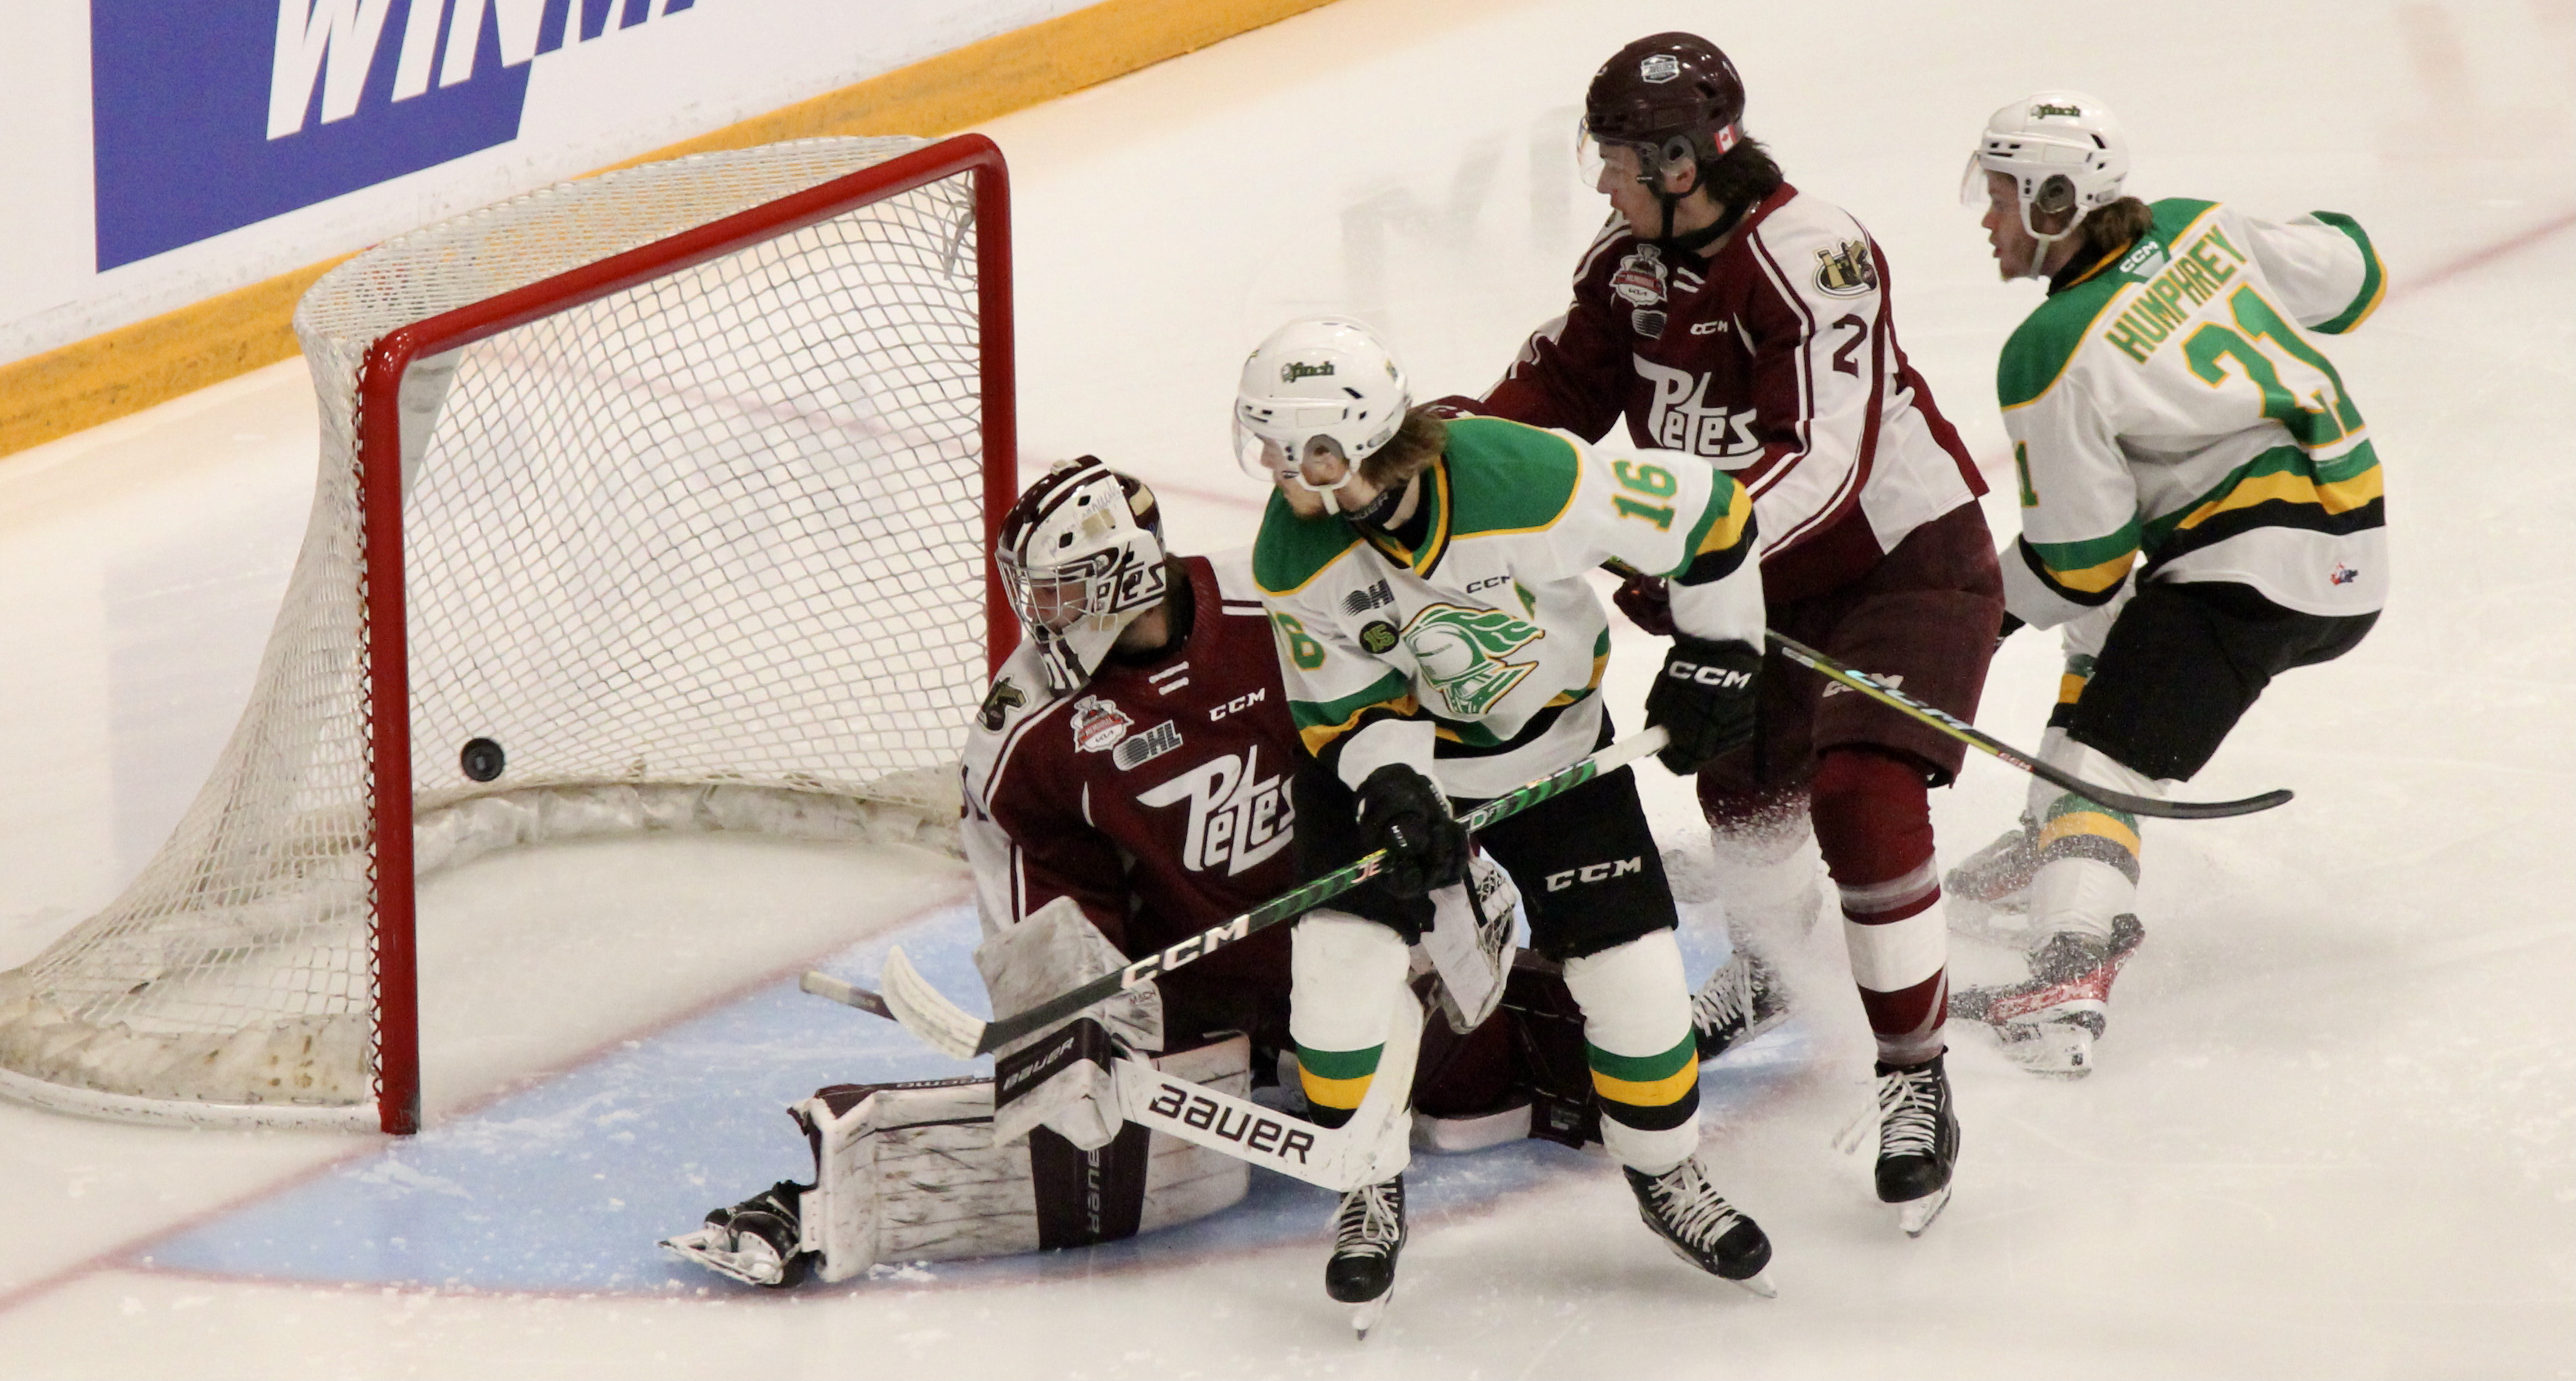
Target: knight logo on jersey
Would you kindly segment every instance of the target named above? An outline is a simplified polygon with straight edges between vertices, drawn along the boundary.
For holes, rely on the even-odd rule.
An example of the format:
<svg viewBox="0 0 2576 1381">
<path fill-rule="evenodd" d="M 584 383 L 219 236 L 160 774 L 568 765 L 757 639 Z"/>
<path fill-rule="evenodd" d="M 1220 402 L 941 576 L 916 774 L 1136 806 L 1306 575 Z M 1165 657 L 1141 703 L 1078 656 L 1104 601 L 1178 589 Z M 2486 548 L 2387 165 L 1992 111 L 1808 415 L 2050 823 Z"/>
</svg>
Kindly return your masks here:
<svg viewBox="0 0 2576 1381">
<path fill-rule="evenodd" d="M 1478 719 L 1536 668 L 1536 662 L 1506 662 L 1504 656 L 1546 635 L 1534 625 L 1500 611 L 1437 603 L 1423 607 L 1401 634 L 1423 679 L 1439 692 L 1456 718 Z"/>
<path fill-rule="evenodd" d="M 1076 702 L 1072 709 L 1069 721 L 1075 746 L 1079 752 L 1104 752 L 1116 747 L 1134 728 L 1134 721 L 1117 706 L 1093 696 L 1085 696 Z"/>
<path fill-rule="evenodd" d="M 1183 867 L 1198 873 L 1223 868 L 1228 874 L 1240 874 L 1264 862 L 1285 847 L 1293 836 L 1294 813 L 1283 777 L 1261 775 L 1258 744 L 1241 756 L 1222 754 L 1138 795 L 1139 804 L 1157 808 L 1186 803 L 1189 811 L 1182 856 Z"/>
<path fill-rule="evenodd" d="M 1659 252 L 1653 245 L 1641 245 L 1622 259 L 1620 266 L 1610 279 L 1609 286 L 1617 295 L 1638 307 L 1651 307 L 1666 300 L 1668 268 L 1660 259 Z"/>
<path fill-rule="evenodd" d="M 1818 249 L 1815 253 L 1817 265 L 1814 282 L 1819 291 L 1836 296 L 1858 296 L 1875 289 L 1879 283 L 1868 243 L 1862 240 L 1847 240 L 1832 250 Z"/>
</svg>

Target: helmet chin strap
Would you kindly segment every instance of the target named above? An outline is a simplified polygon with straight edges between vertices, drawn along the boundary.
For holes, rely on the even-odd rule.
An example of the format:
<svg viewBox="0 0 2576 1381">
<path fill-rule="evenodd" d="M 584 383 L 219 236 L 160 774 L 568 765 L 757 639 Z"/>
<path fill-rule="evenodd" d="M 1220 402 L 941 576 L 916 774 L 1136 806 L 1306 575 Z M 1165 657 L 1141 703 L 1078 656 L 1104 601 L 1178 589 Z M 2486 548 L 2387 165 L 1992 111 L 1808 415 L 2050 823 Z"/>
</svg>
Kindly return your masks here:
<svg viewBox="0 0 2576 1381">
<path fill-rule="evenodd" d="M 1676 234 L 1674 228 L 1676 210 L 1681 202 L 1705 184 L 1706 166 L 1702 165 L 1691 189 L 1676 194 L 1664 191 L 1660 179 L 1644 180 L 1657 197 L 1662 213 L 1661 233 L 1648 241 L 1669 254 L 1699 251 L 1731 231 L 1750 209 L 1749 204 L 1726 204 L 1721 206 L 1719 216 L 1709 225 L 1693 231 Z"/>
</svg>

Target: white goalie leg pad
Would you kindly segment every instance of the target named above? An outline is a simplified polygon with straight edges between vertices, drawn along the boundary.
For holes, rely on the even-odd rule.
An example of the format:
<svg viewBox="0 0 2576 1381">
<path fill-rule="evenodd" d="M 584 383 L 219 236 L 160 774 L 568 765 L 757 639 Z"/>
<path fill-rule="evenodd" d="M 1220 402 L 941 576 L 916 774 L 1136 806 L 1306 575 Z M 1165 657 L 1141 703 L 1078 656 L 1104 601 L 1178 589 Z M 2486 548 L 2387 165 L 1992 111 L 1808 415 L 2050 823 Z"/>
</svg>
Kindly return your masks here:
<svg viewBox="0 0 2576 1381">
<path fill-rule="evenodd" d="M 1114 1083 L 1103 1063 L 1079 1056 L 1069 1044 L 1082 1017 L 1095 1021 L 1115 1041 L 1130 1049 L 1154 1051 L 1163 1045 L 1160 991 L 1150 985 L 1120 993 L 1084 1011 L 1080 1017 L 1008 1044 L 994 1053 L 1002 1085 L 994 1132 L 1003 1142 L 1021 1138 L 1033 1127 L 1045 1124 L 1083 1150 L 1097 1149 L 1115 1136 L 1121 1123 Z M 978 945 L 974 957 L 998 1017 L 1013 1015 L 1127 965 L 1127 957 L 1106 939 L 1071 897 L 1058 897 L 1017 924 L 996 932 Z M 1021 1075 L 1034 1076 L 1026 1088 L 1017 1082 Z"/>
<path fill-rule="evenodd" d="M 2058 932 L 2073 932 L 2108 942 L 2115 916 L 2136 913 L 2136 876 L 2141 856 L 2141 820 L 2112 812 L 2083 797 L 2035 780 L 2031 796 L 2031 814 L 2039 825 L 2037 848 L 2043 859 L 2029 888 L 2029 936 L 2035 944 Z M 2050 765 L 2109 789 L 2161 799 L 2167 795 L 2167 784 L 2126 767 L 2100 751 L 2060 736 L 2045 755 Z"/>
<path fill-rule="evenodd" d="M 1610 1054 L 1639 1058 L 1658 1056 L 1695 1039 L 1690 1017 L 1690 992 L 1674 931 L 1666 928 L 1601 952 L 1565 961 L 1562 978 L 1583 1014 L 1586 1043 Z M 1697 1150 L 1699 1134 L 1696 1114 L 1676 1127 L 1658 1130 L 1629 1127 L 1605 1111 L 1600 1123 L 1605 1148 L 1624 1165 L 1655 1175 L 1671 1169 Z M 1696 1075 L 1696 1057 L 1687 1062 Z"/>
<path fill-rule="evenodd" d="M 1436 919 L 1422 936 L 1421 946 L 1439 980 L 1434 990 L 1446 1020 L 1459 1035 L 1473 1031 L 1497 1009 L 1516 952 L 1522 900 L 1510 873 L 1478 848 L 1471 855 L 1467 880 L 1430 892 Z"/>
<path fill-rule="evenodd" d="M 826 1281 L 845 1280 L 881 1263 L 951 1260 L 1035 1251 L 1040 1245 L 1038 1210 L 1027 1141 L 997 1142 L 992 1132 L 992 1083 L 978 1079 L 850 1091 L 855 1098 L 830 1089 L 790 1109 L 808 1128 L 817 1154 L 816 1185 L 801 1196 L 801 1249 L 820 1253 L 818 1274 Z M 1249 1185 L 1246 1162 L 1158 1132 L 1150 1138 L 1140 1231 L 1192 1221 L 1240 1202 Z M 1237 1100 L 1250 1092 L 1249 1041 L 1238 1036 L 1165 1057 L 1161 1063 L 1191 1084 Z"/>
</svg>

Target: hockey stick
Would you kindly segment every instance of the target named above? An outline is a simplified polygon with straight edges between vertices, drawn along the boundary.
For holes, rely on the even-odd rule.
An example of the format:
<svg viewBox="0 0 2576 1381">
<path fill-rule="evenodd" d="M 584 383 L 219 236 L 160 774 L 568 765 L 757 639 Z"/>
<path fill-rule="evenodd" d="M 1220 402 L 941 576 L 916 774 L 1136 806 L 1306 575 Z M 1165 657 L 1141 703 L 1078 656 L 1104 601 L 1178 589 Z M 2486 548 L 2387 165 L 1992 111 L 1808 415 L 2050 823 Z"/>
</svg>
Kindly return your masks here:
<svg viewBox="0 0 2576 1381">
<path fill-rule="evenodd" d="M 2112 810 L 2148 817 L 2180 819 L 2217 819 L 2250 814 L 2280 806 L 2294 798 L 2291 790 L 2278 789 L 2243 799 L 2217 802 L 2173 802 L 2121 792 L 2092 784 L 2020 752 L 1944 712 L 1918 700 L 1868 674 L 1845 668 L 1816 650 L 1776 632 L 1766 632 L 1767 640 L 1785 657 L 1986 752 L 2009 765 Z"/>
<path fill-rule="evenodd" d="M 818 973 L 809 974 L 801 985 L 806 991 L 867 1010 L 887 1013 L 931 1047 L 960 1060 L 987 1053 L 1050 1026 L 1124 990 L 1134 988 L 1284 920 L 1293 919 L 1375 875 L 1384 861 L 1384 851 L 1373 851 L 1348 866 L 1297 887 L 1241 915 L 1012 1016 L 984 1022 L 961 1009 L 921 976 L 898 945 L 889 950 L 882 972 L 882 997 Z M 1649 728 L 1616 742 L 1563 769 L 1515 789 L 1467 813 L 1460 822 L 1470 834 L 1663 749 L 1669 740 L 1662 728 Z"/>
</svg>

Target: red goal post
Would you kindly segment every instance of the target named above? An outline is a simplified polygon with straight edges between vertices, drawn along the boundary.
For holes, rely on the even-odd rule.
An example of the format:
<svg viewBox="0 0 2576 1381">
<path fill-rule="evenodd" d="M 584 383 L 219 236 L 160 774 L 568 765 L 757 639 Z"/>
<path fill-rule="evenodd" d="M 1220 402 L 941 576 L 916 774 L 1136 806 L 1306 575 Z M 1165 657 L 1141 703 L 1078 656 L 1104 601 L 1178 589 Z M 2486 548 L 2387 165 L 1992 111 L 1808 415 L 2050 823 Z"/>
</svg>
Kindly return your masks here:
<svg viewBox="0 0 2576 1381">
<path fill-rule="evenodd" d="M 616 827 L 778 830 L 796 837 L 913 838 L 953 829 L 953 756 L 974 702 L 1017 638 L 990 548 L 1016 490 L 1008 172 L 988 138 L 812 141 L 649 164 L 543 190 L 398 238 L 335 269 L 308 296 L 296 320 L 324 402 L 324 458 L 311 528 L 242 727 L 171 841 L 118 901 L 0 982 L 0 1095 L 90 1115 L 213 1125 L 421 1126 L 416 876 L 497 846 Z"/>
</svg>

